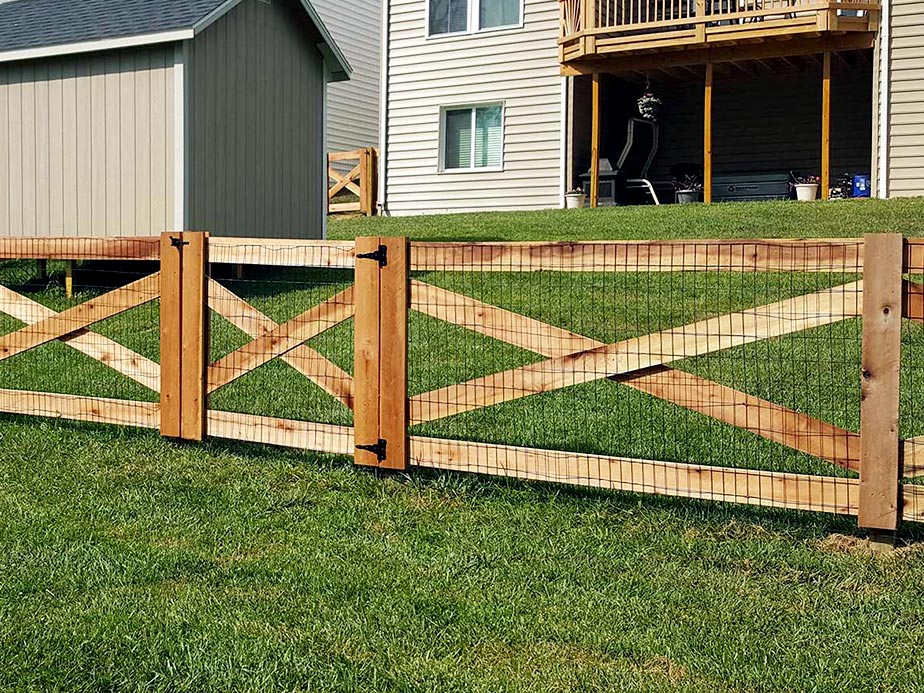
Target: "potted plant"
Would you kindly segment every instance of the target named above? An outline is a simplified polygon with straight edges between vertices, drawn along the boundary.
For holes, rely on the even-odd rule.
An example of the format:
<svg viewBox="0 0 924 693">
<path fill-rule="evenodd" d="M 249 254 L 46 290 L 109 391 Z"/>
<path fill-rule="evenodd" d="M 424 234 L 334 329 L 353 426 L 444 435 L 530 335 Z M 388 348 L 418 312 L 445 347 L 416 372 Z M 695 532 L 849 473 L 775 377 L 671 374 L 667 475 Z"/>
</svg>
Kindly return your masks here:
<svg viewBox="0 0 924 693">
<path fill-rule="evenodd" d="M 792 179 L 791 186 L 795 189 L 797 201 L 813 201 L 817 199 L 820 185 L 820 178 L 815 175 L 803 176 L 791 174 Z"/>
<path fill-rule="evenodd" d="M 638 111 L 641 117 L 647 120 L 656 121 L 663 104 L 662 100 L 649 90 L 647 88 L 645 92 L 638 100 Z"/>
<path fill-rule="evenodd" d="M 699 175 L 686 175 L 681 178 L 672 180 L 675 190 L 677 203 L 684 204 L 702 202 L 703 183 Z"/>
<path fill-rule="evenodd" d="M 576 188 L 567 192 L 565 196 L 566 209 L 579 209 L 584 208 L 586 200 L 586 196 L 584 192 L 581 188 Z"/>
</svg>

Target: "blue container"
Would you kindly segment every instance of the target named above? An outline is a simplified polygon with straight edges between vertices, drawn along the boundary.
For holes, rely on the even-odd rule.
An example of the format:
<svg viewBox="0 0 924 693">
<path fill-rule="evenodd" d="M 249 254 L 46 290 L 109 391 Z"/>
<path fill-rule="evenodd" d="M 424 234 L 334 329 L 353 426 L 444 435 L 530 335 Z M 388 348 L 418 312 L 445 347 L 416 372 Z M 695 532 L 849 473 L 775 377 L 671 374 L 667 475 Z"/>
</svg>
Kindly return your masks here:
<svg viewBox="0 0 924 693">
<path fill-rule="evenodd" d="M 870 197 L 870 176 L 866 175 L 854 175 L 852 183 L 852 192 L 851 196 L 855 198 L 866 198 Z"/>
</svg>

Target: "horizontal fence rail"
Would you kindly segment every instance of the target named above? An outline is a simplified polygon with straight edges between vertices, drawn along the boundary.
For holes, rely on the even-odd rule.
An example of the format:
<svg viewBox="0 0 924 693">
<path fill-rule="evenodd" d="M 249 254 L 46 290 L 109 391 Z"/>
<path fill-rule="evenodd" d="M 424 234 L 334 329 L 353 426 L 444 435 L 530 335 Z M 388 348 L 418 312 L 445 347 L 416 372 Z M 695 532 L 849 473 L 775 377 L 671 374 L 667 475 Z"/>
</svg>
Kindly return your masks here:
<svg viewBox="0 0 924 693">
<path fill-rule="evenodd" d="M 857 516 L 862 528 L 892 533 L 901 521 L 924 521 L 924 418 L 917 409 L 924 393 L 924 241 L 886 233 L 861 239 L 506 243 L 438 243 L 374 237 L 348 242 L 213 238 L 204 233 L 186 232 L 139 239 L 3 239 L 0 246 L 0 407 L 0 412 L 160 430 L 164 436 L 194 440 L 213 437 L 356 457 L 356 464 L 391 470 L 426 467 L 588 487 Z M 60 284 L 63 263 L 77 263 L 75 297 L 65 297 Z"/>
</svg>

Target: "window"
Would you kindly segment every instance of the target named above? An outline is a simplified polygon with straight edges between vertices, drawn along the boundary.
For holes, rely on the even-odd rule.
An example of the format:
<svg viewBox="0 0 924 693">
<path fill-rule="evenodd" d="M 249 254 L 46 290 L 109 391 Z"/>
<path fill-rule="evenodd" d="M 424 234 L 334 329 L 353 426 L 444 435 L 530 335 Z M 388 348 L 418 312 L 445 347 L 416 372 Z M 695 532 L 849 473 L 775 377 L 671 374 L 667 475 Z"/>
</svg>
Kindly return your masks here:
<svg viewBox="0 0 924 693">
<path fill-rule="evenodd" d="M 500 170 L 503 165 L 503 104 L 490 104 L 471 107 L 456 107 L 443 109 L 442 136 L 442 171 L 480 170 Z"/>
<path fill-rule="evenodd" d="M 523 0 L 428 0 L 428 35 L 432 36 L 447 35 L 517 26 L 521 25 L 522 4 Z"/>
</svg>

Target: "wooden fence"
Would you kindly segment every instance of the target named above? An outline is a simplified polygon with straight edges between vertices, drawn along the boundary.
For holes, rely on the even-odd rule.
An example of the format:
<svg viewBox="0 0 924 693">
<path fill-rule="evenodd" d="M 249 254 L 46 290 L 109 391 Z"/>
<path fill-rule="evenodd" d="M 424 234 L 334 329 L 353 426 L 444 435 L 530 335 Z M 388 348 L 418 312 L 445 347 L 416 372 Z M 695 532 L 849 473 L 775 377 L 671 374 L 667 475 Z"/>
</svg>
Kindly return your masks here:
<svg viewBox="0 0 924 693">
<path fill-rule="evenodd" d="M 328 154 L 328 212 L 332 214 L 339 213 L 360 213 L 370 217 L 376 213 L 377 171 L 378 154 L 375 148 L 369 147 L 350 151 Z M 355 196 L 356 200 L 336 201 L 345 196 Z"/>
<path fill-rule="evenodd" d="M 924 473 L 924 437 L 899 440 L 903 322 L 917 330 L 924 322 L 924 287 L 913 278 L 924 273 L 924 242 L 886 233 L 853 240 L 805 241 L 670 241 L 586 243 L 412 243 L 400 238 L 362 238 L 349 242 L 211 239 L 205 233 L 169 233 L 155 239 L 1 239 L 0 258 L 159 261 L 160 270 L 58 313 L 10 288 L 0 286 L 0 311 L 26 324 L 0 338 L 0 361 L 58 340 L 159 395 L 159 403 L 10 389 L 0 390 L 0 412 L 155 428 L 168 437 L 196 440 L 209 436 L 355 456 L 355 464 L 396 471 L 417 467 L 489 474 L 599 488 L 852 515 L 864 529 L 889 534 L 904 521 L 924 521 L 924 488 L 913 481 Z M 450 437 L 427 433 L 427 425 L 595 382 L 666 404 L 840 470 L 835 475 L 747 468 L 747 460 L 730 459 L 719 465 L 570 451 L 479 440 L 475 429 Z M 722 275 L 761 276 L 787 290 L 778 300 L 690 318 L 659 317 L 661 330 L 603 339 L 544 320 L 534 311 L 502 307 L 457 290 L 460 276 L 464 287 L 518 275 L 541 279 L 561 293 L 563 278 L 632 277 L 651 284 L 659 275 L 680 283 Z M 858 431 L 689 370 L 684 364 L 760 344 L 773 345 L 798 335 L 812 335 L 816 345 L 831 339 L 824 329 L 862 320 L 862 361 L 853 378 L 862 395 Z M 211 396 L 278 358 L 354 416 L 355 426 L 210 408 Z M 275 320 L 209 274 L 218 263 L 347 272 L 353 283 L 286 320 Z M 410 353 L 426 353 L 434 366 L 447 357 L 410 331 L 411 313 L 534 356 L 528 363 L 485 375 L 486 350 L 471 350 L 473 376 L 409 395 Z M 160 363 L 90 329 L 96 324 L 159 298 Z M 353 319 L 353 373 L 308 342 Z M 217 358 L 210 358 L 209 312 L 229 322 L 250 340 Z M 786 279 L 792 275 L 813 288 L 807 294 Z M 630 290 L 619 301 L 642 301 L 642 293 Z M 816 370 L 833 367 L 819 359 Z"/>
</svg>

